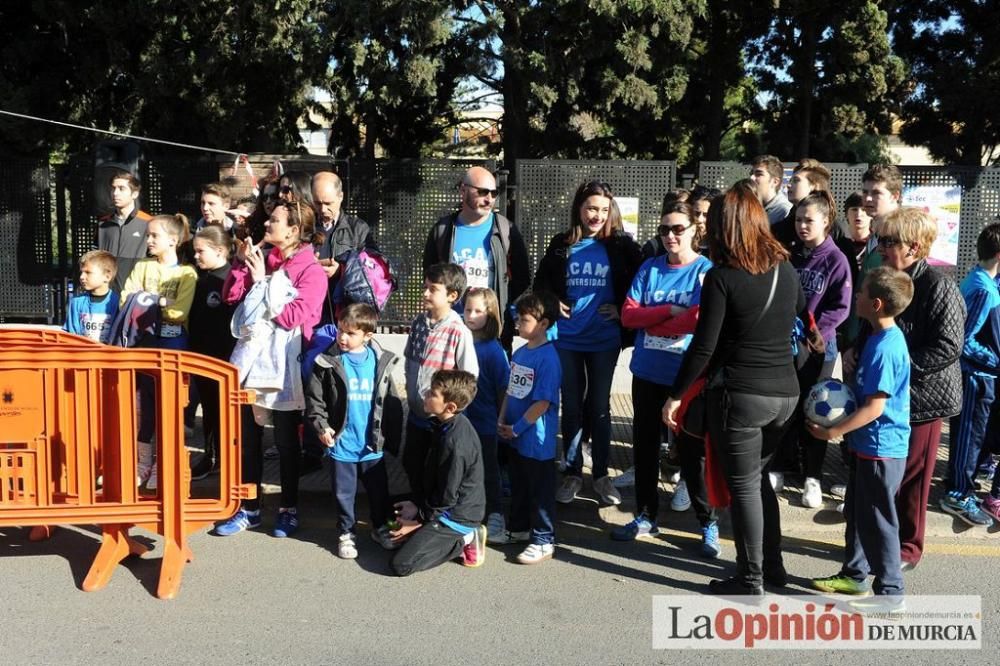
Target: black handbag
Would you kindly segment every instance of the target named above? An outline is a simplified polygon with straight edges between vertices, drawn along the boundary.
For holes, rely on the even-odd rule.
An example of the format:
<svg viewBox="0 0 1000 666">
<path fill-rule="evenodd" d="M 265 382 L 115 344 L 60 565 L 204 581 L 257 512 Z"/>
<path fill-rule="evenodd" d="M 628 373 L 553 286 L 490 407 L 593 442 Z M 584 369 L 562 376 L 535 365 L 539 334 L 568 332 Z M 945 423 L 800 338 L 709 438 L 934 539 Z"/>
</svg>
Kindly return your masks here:
<svg viewBox="0 0 1000 666">
<path fill-rule="evenodd" d="M 691 398 L 684 413 L 684 417 L 680 425 L 681 430 L 692 437 L 703 439 L 707 432 L 707 399 L 706 395 L 708 390 L 721 387 L 724 383 L 721 375 L 723 367 L 732 355 L 734 348 L 731 347 L 711 378 L 707 378 L 695 396 Z M 769 295 L 767 301 L 750 328 L 753 329 L 763 318 L 771 306 L 776 289 L 778 277 L 778 267 L 776 264 L 774 271 Z M 682 396 L 682 404 L 684 400 Z"/>
</svg>

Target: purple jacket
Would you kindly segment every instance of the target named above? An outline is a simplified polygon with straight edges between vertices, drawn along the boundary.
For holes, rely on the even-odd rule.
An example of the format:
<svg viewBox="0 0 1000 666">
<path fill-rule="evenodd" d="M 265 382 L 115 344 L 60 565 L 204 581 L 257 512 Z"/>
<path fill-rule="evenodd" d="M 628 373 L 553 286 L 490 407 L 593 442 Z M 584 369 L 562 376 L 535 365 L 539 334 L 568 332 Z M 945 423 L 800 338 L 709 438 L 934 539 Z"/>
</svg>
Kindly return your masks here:
<svg viewBox="0 0 1000 666">
<path fill-rule="evenodd" d="M 852 292 L 851 274 L 849 260 L 837 246 L 832 237 L 828 236 L 819 246 L 810 251 L 799 240 L 794 245 L 790 261 L 799 274 L 801 286 L 806 298 L 806 307 L 813 315 L 825 341 L 829 343 L 836 336 L 836 328 L 848 317 L 851 308 Z"/>
<path fill-rule="evenodd" d="M 294 301 L 285 306 L 282 312 L 273 321 L 286 330 L 291 330 L 298 326 L 302 326 L 303 347 L 307 349 L 312 337 L 314 327 L 319 323 L 328 288 L 327 278 L 324 271 L 317 261 L 311 245 L 303 244 L 298 251 L 286 260 L 283 259 L 281 252 L 278 248 L 272 248 L 266 259 L 266 271 L 269 275 L 279 268 L 284 269 L 298 293 Z M 247 266 L 236 258 L 223 289 L 223 300 L 228 304 L 240 303 L 249 291 L 253 283 Z"/>
</svg>

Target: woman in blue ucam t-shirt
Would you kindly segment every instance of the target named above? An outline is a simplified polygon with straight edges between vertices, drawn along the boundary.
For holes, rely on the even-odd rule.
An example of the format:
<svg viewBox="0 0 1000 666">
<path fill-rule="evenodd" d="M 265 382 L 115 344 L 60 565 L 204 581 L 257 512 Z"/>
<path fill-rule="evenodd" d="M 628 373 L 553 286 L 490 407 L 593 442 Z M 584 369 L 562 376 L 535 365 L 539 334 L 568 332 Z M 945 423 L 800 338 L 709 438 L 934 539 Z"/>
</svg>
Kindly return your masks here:
<svg viewBox="0 0 1000 666">
<path fill-rule="evenodd" d="M 556 496 L 557 502 L 570 503 L 582 486 L 582 458 L 580 447 L 584 414 L 591 422 L 594 490 L 603 503 L 619 504 L 622 498 L 611 482 L 607 469 L 611 435 L 610 394 L 614 370 L 622 343 L 620 312 L 628 289 L 641 261 L 641 248 L 622 228 L 621 216 L 609 185 L 599 181 L 591 181 L 579 186 L 572 204 L 570 229 L 553 237 L 540 263 L 533 284 L 533 291 L 549 291 L 559 297 L 562 317 L 558 323 L 556 345 L 562 368 L 562 435 L 567 464 L 565 476 Z"/>
<path fill-rule="evenodd" d="M 659 504 L 659 456 L 661 436 L 660 413 L 691 340 L 697 321 L 702 282 L 713 263 L 698 252 L 702 234 L 690 203 L 674 202 L 665 207 L 658 230 L 667 254 L 647 260 L 636 275 L 622 311 L 622 322 L 625 327 L 638 330 L 630 368 L 633 376 L 632 395 L 634 413 L 633 428 L 636 510 L 635 519 L 626 525 L 612 530 L 611 537 L 620 541 L 656 536 Z M 708 502 L 704 484 L 704 442 L 680 431 L 673 442 L 680 450 L 682 483 L 686 483 L 702 529 L 702 552 L 711 558 L 719 554 L 716 514 Z"/>
</svg>

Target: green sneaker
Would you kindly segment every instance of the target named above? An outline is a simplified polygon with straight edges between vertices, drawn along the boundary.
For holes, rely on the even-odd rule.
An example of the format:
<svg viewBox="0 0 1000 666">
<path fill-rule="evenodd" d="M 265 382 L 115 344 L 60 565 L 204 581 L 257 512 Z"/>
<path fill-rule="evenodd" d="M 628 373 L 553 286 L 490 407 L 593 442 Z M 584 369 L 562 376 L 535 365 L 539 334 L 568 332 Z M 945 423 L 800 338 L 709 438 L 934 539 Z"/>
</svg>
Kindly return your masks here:
<svg viewBox="0 0 1000 666">
<path fill-rule="evenodd" d="M 858 582 L 851 578 L 840 574 L 832 576 L 814 579 L 811 582 L 814 588 L 823 592 L 830 593 L 854 595 L 867 595 L 871 592 L 870 584 L 866 581 L 862 582 Z"/>
</svg>

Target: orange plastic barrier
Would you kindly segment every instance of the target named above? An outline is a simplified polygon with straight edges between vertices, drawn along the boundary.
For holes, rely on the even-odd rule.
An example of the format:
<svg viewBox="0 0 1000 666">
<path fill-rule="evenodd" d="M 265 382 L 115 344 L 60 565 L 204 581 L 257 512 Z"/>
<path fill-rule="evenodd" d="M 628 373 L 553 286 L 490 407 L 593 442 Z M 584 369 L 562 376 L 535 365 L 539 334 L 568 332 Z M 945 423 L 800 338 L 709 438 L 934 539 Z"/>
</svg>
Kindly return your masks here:
<svg viewBox="0 0 1000 666">
<path fill-rule="evenodd" d="M 241 483 L 240 405 L 253 403 L 253 392 L 240 389 L 236 368 L 228 363 L 194 353 L 155 349 L 122 349 L 96 344 L 88 339 L 52 329 L 0 328 L 0 526 L 53 526 L 61 524 L 96 524 L 102 528 L 102 542 L 82 587 L 88 592 L 105 587 L 118 563 L 128 556 L 150 550 L 129 536 L 130 527 L 139 527 L 163 536 L 164 546 L 157 596 L 166 599 L 176 596 L 185 563 L 193 559 L 186 536 L 236 513 L 240 500 L 254 498 L 257 487 Z M 217 381 L 220 400 L 220 491 L 217 500 L 190 497 L 190 466 L 184 443 L 183 408 L 187 401 L 186 373 Z M 151 375 L 156 383 L 158 490 L 156 496 L 141 496 L 136 486 L 136 372 Z M 97 474 L 104 474 L 101 488 L 97 488 Z"/>
</svg>

